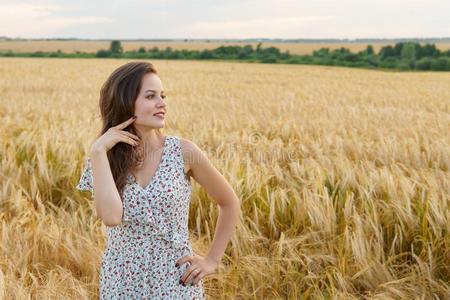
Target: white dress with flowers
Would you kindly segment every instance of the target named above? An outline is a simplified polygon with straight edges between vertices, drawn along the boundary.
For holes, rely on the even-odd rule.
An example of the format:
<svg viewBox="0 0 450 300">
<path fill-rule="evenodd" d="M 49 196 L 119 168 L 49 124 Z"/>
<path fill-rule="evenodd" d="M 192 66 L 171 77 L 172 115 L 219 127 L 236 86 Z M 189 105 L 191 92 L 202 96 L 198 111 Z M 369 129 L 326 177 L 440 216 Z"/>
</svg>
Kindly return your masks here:
<svg viewBox="0 0 450 300">
<path fill-rule="evenodd" d="M 203 280 L 199 281 L 198 286 L 189 285 L 183 286 L 179 281 L 189 265 L 185 263 L 178 267 L 175 266 L 176 261 L 186 255 L 194 255 L 190 242 L 188 231 L 188 215 L 192 189 L 191 183 L 184 171 L 184 164 L 180 139 L 176 136 L 166 136 L 161 161 L 150 183 L 144 189 L 140 186 L 132 175 L 128 174 L 122 197 L 123 201 L 123 214 L 122 223 L 116 226 L 106 227 L 107 235 L 107 245 L 103 255 L 100 271 L 100 299 L 203 299 L 204 295 L 203 286 Z M 85 161 L 82 174 L 76 188 L 83 191 L 90 191 L 94 197 L 91 162 L 89 156 Z"/>
</svg>

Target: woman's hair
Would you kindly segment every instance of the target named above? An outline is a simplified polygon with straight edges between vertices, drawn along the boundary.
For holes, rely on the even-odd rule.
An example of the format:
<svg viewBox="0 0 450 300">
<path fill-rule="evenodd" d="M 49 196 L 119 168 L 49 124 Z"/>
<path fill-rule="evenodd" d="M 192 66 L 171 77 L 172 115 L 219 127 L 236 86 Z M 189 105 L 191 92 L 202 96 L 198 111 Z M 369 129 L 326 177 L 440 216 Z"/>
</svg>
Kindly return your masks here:
<svg viewBox="0 0 450 300">
<path fill-rule="evenodd" d="M 143 76 L 148 73 L 153 73 L 158 74 L 155 68 L 150 62 L 141 62 L 129 62 L 119 67 L 113 71 L 101 87 L 99 105 L 103 124 L 102 129 L 98 136 L 99 137 L 105 133 L 110 127 L 115 126 L 127 120 L 133 116 L 135 107 L 135 102 L 139 94 L 141 88 Z M 128 171 L 136 166 L 142 159 L 142 150 L 139 145 L 135 150 L 130 144 L 119 142 L 111 149 L 107 153 L 108 158 L 114 180 L 120 195 L 122 196 L 123 189 L 126 183 Z M 140 137 L 133 124 L 123 129 Z M 159 128 L 156 130 L 158 135 L 162 134 Z"/>
</svg>

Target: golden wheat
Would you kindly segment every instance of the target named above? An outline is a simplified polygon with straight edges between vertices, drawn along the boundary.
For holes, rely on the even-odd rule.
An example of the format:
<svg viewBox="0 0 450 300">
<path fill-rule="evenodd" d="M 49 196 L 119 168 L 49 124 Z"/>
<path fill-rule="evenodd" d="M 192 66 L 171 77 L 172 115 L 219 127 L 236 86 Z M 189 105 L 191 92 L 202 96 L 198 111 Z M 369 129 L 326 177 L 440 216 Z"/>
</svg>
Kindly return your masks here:
<svg viewBox="0 0 450 300">
<path fill-rule="evenodd" d="M 210 299 L 443 299 L 450 293 L 450 241 L 449 234 L 450 156 L 450 73 L 401 73 L 330 67 L 209 62 L 152 60 L 159 71 L 168 96 L 168 111 L 165 132 L 191 139 L 200 146 L 229 181 L 242 201 L 241 220 L 218 273 L 205 278 L 205 290 Z M 74 189 L 79 178 L 84 156 L 100 127 L 97 103 L 100 87 L 110 72 L 127 60 L 37 59 L 2 58 L 0 62 L 1 168 L 1 238 L 0 297 L 11 299 L 93 299 L 97 296 L 99 267 L 106 240 L 103 223 L 95 217 L 92 199 Z M 213 200 L 195 182 L 189 221 L 194 250 L 205 255 L 213 236 L 218 209 Z"/>
</svg>

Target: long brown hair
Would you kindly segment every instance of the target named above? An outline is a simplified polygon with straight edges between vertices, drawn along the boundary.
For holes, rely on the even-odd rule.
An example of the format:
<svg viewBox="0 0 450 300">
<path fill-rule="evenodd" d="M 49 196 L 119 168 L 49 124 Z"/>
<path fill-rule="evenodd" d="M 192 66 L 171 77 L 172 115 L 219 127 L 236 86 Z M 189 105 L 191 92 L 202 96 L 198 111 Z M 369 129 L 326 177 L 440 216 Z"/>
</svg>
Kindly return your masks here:
<svg viewBox="0 0 450 300">
<path fill-rule="evenodd" d="M 153 73 L 158 74 L 156 69 L 152 63 L 136 61 L 124 64 L 113 71 L 101 87 L 99 104 L 103 125 L 98 137 L 104 134 L 110 127 L 115 126 L 125 121 L 133 116 L 135 107 L 135 103 L 140 91 L 144 75 L 148 73 Z M 115 183 L 121 197 L 123 190 L 127 180 L 128 171 L 135 167 L 142 159 L 139 149 L 134 149 L 130 144 L 119 142 L 113 148 L 108 151 L 107 155 Z M 123 130 L 125 130 L 141 137 L 132 124 Z M 161 136 L 162 134 L 158 127 L 157 134 Z"/>
</svg>

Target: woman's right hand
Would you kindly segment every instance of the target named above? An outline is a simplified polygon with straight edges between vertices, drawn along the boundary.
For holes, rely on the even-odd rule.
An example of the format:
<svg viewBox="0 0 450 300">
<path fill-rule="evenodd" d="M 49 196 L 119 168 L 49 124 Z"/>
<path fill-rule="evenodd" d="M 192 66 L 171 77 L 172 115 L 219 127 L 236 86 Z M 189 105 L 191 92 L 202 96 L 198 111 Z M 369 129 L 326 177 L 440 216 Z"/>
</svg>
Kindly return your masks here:
<svg viewBox="0 0 450 300">
<path fill-rule="evenodd" d="M 113 148 L 116 144 L 120 142 L 124 142 L 129 144 L 133 146 L 137 146 L 140 140 L 139 137 L 127 131 L 123 130 L 124 129 L 136 120 L 136 117 L 132 117 L 124 122 L 115 126 L 111 127 L 101 136 L 93 143 L 91 147 L 91 151 L 95 151 L 102 150 L 106 152 Z"/>
</svg>

